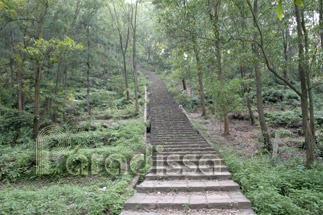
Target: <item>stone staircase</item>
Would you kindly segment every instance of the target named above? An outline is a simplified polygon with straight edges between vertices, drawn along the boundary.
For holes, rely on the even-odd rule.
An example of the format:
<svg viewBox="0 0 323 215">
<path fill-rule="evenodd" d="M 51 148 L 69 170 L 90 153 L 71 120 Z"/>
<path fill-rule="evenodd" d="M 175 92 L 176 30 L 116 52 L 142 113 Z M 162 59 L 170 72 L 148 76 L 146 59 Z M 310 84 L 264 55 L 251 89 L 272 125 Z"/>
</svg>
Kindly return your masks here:
<svg viewBox="0 0 323 215">
<path fill-rule="evenodd" d="M 135 195 L 126 202 L 124 206 L 124 210 L 120 215 L 161 215 L 172 214 L 185 215 L 189 214 L 196 215 L 204 214 L 223 215 L 233 214 L 248 215 L 256 214 L 251 210 L 251 203 L 240 191 L 240 186 L 231 180 L 231 175 L 221 159 L 214 150 L 192 126 L 190 122 L 185 115 L 174 101 L 161 80 L 155 75 L 144 70 L 143 73 L 150 79 L 149 94 L 150 103 L 149 107 L 151 126 L 151 135 L 150 142 L 156 150 L 153 156 L 153 166 L 151 172 L 145 177 L 145 181 L 137 186 Z"/>
</svg>

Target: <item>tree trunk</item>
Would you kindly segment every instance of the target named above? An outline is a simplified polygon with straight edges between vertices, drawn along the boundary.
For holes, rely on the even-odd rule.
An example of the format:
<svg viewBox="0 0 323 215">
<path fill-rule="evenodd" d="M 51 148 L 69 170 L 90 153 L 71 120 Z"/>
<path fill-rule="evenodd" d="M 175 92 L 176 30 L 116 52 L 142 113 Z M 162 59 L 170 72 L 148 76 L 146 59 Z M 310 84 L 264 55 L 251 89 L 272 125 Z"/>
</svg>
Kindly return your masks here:
<svg viewBox="0 0 323 215">
<path fill-rule="evenodd" d="M 186 81 L 185 79 L 182 79 L 182 84 L 184 92 L 185 91 L 187 90 Z"/>
<path fill-rule="evenodd" d="M 108 7 L 110 11 L 112 18 L 115 18 L 116 20 L 119 37 L 120 48 L 122 53 L 123 62 L 124 78 L 125 76 L 126 92 L 127 100 L 130 100 L 130 95 L 129 86 L 128 75 L 127 66 L 126 55 L 128 47 L 130 34 L 130 26 L 129 28 L 130 22 L 130 15 L 128 12 L 128 18 L 127 16 L 128 22 L 126 40 L 124 45 L 123 37 L 121 29 L 121 25 L 119 21 L 118 14 L 115 7 L 114 2 L 112 2 L 113 6 L 113 9 L 115 17 L 112 16 L 112 12 L 109 7 Z"/>
<path fill-rule="evenodd" d="M 198 71 L 199 87 L 199 91 L 201 103 L 202 112 L 202 116 L 206 116 L 206 111 L 204 95 L 203 77 L 203 74 L 202 69 L 200 64 L 200 60 L 199 53 L 197 46 L 197 42 L 194 37 L 192 38 L 194 51 L 196 60 L 196 62 Z"/>
<path fill-rule="evenodd" d="M 123 60 L 124 74 L 125 78 L 126 90 L 127 100 L 130 100 L 129 83 L 128 78 L 127 64 L 126 66 L 127 63 L 126 60 L 126 53 L 122 51 Z"/>
<path fill-rule="evenodd" d="M 88 115 L 91 115 L 90 102 L 90 73 L 91 69 L 90 58 L 90 40 L 89 35 L 90 33 L 89 28 L 89 24 L 87 27 L 87 33 L 88 39 L 87 43 L 88 47 L 87 54 L 87 65 L 88 69 L 87 72 L 87 107 Z"/>
<path fill-rule="evenodd" d="M 270 137 L 265 119 L 263 106 L 262 93 L 262 83 L 260 70 L 258 61 L 256 61 L 254 67 L 256 83 L 256 89 L 258 117 L 263 137 L 264 137 L 264 141 L 265 147 L 268 151 L 272 151 L 272 146 L 270 141 Z M 257 59 L 259 59 L 259 54 L 257 44 L 254 44 L 253 47 L 254 54 L 255 54 Z M 254 0 L 254 14 L 257 15 L 258 5 L 258 0 Z M 254 19 L 254 25 L 256 21 Z M 256 40 L 256 36 L 254 36 L 255 38 Z"/>
<path fill-rule="evenodd" d="M 283 36 L 283 42 L 284 56 L 285 62 L 283 72 L 284 77 L 287 81 L 287 77 L 288 63 L 288 41 L 289 33 L 289 29 L 286 29 L 284 33 L 284 31 L 282 32 Z M 287 87 L 286 82 L 284 85 L 284 88 L 286 91 Z"/>
<path fill-rule="evenodd" d="M 56 77 L 55 92 L 55 97 L 59 96 L 58 95 L 59 80 L 60 72 L 61 63 L 59 61 L 58 65 Z M 53 119 L 52 119 L 55 124 L 57 121 L 57 109 L 55 106 L 53 116 Z"/>
<path fill-rule="evenodd" d="M 19 62 L 16 61 L 16 71 L 17 89 L 17 94 L 18 110 L 20 113 L 21 114 L 23 110 L 22 95 L 22 72 L 19 66 Z M 15 44 L 15 37 L 13 29 L 11 24 L 11 33 L 12 47 L 14 55 L 15 53 L 15 48 L 14 50 Z"/>
<path fill-rule="evenodd" d="M 38 135 L 39 131 L 39 116 L 40 96 L 40 90 L 41 72 L 42 62 L 38 61 L 37 60 L 37 65 L 35 81 L 35 85 L 34 112 L 33 132 L 33 136 L 35 140 L 36 139 Z M 44 6 L 44 11 L 39 20 L 38 25 L 38 32 L 37 39 L 41 39 L 43 34 L 43 30 L 44 20 L 47 13 L 48 6 L 49 6 L 47 1 Z"/>
<path fill-rule="evenodd" d="M 38 64 L 36 73 L 35 82 L 35 91 L 34 95 L 35 99 L 34 104 L 34 114 L 33 129 L 34 139 L 36 139 L 38 135 L 39 131 L 39 114 L 40 96 L 40 87 L 41 71 L 41 67 L 40 62 L 36 63 Z"/>
<path fill-rule="evenodd" d="M 319 14 L 320 20 L 319 18 L 320 22 L 320 29 L 321 45 L 322 50 L 323 48 L 323 0 L 319 0 L 320 7 L 319 11 L 320 15 Z"/>
<path fill-rule="evenodd" d="M 228 114 L 227 112 L 224 116 L 224 135 L 229 135 L 230 132 L 229 127 L 229 123 Z"/>
<path fill-rule="evenodd" d="M 253 127 L 255 124 L 255 118 L 252 109 L 252 99 L 251 99 L 249 94 L 250 92 L 250 87 L 244 85 L 243 88 L 243 93 L 247 93 L 246 98 L 247 106 L 250 118 L 250 122 Z M 240 30 L 244 31 L 246 28 L 246 13 L 242 6 L 243 5 L 236 4 L 239 9 L 242 18 L 241 21 L 241 25 L 242 29 Z M 243 79 L 245 76 L 246 71 L 245 67 L 242 62 L 240 68 L 241 78 Z M 245 51 L 246 47 L 245 42 L 242 42 L 242 51 L 245 55 Z"/>
<path fill-rule="evenodd" d="M 67 79 L 67 67 L 65 63 L 64 68 L 64 72 L 62 73 L 64 73 L 63 77 L 64 77 L 63 87 L 64 95 L 64 99 L 66 99 L 66 95 Z M 66 102 L 64 102 L 63 107 L 64 111 L 63 112 L 63 119 L 65 123 L 66 121 L 66 113 L 65 109 L 66 105 Z"/>
<path fill-rule="evenodd" d="M 18 87 L 17 85 L 18 90 L 17 88 L 18 96 L 18 108 L 19 112 L 21 112 L 22 114 L 23 110 L 23 103 L 22 88 L 22 76 L 21 69 L 19 68 L 17 68 L 17 83 Z"/>
<path fill-rule="evenodd" d="M 250 122 L 253 127 L 255 124 L 255 119 L 252 109 L 252 104 L 251 106 L 252 102 L 251 99 L 249 95 L 247 95 L 247 105 L 250 118 Z"/>
<path fill-rule="evenodd" d="M 247 106 L 250 118 L 251 125 L 254 126 L 255 124 L 255 119 L 252 109 L 252 103 L 251 99 L 249 95 L 250 91 L 250 89 L 249 89 L 245 86 L 243 86 L 243 93 L 249 93 L 246 96 L 246 98 Z M 245 70 L 243 66 L 240 67 L 241 78 L 244 79 L 245 75 Z M 243 49 L 245 48 L 243 43 Z"/>
<path fill-rule="evenodd" d="M 314 160 L 314 146 L 313 142 L 314 142 L 312 134 L 310 125 L 308 119 L 308 99 L 306 75 L 305 69 L 306 70 L 304 62 L 305 62 L 304 55 L 303 37 L 301 20 L 300 15 L 299 9 L 297 5 L 295 5 L 295 13 L 297 26 L 298 42 L 299 54 L 298 59 L 298 64 L 299 76 L 301 84 L 301 98 L 302 120 L 302 124 L 305 138 L 306 150 L 306 165 L 308 168 L 313 164 Z"/>
<path fill-rule="evenodd" d="M 134 15 L 133 32 L 133 64 L 135 88 L 135 93 L 136 109 L 137 114 L 139 111 L 138 94 L 138 82 L 137 67 L 136 50 L 136 39 L 137 17 L 138 1 L 136 1 Z M 132 9 L 133 11 L 133 8 Z"/>
<path fill-rule="evenodd" d="M 308 91 L 307 89 L 308 94 L 309 104 L 309 105 L 310 125 L 312 133 L 313 138 L 315 139 L 315 127 L 314 108 L 314 104 L 312 91 L 311 86 L 312 88 L 311 79 L 311 72 L 309 66 L 309 46 L 308 35 L 305 23 L 304 12 L 304 7 L 301 11 L 301 20 L 302 28 L 304 35 L 305 49 L 305 53 L 304 66 L 306 70 L 306 78 Z"/>
</svg>

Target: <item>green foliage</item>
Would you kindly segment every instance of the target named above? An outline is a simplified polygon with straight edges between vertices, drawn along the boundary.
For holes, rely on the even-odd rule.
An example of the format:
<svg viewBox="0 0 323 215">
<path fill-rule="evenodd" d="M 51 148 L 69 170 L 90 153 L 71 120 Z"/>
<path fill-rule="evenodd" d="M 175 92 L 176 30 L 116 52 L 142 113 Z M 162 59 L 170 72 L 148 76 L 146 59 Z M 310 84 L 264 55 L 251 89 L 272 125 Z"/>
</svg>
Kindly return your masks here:
<svg viewBox="0 0 323 215">
<path fill-rule="evenodd" d="M 242 104 L 242 97 L 239 93 L 241 92 L 241 84 L 242 82 L 236 79 L 225 82 L 223 85 L 220 81 L 216 81 L 214 84 L 213 91 L 213 96 L 215 103 L 215 111 L 222 120 L 224 116 L 225 116 L 225 114 L 241 110 L 243 108 L 241 104 Z"/>
<path fill-rule="evenodd" d="M 317 130 L 316 133 L 316 143 L 315 148 L 314 150 L 316 155 L 322 159 L 323 159 L 323 129 L 319 129 L 321 130 Z"/>
<path fill-rule="evenodd" d="M 296 93 L 291 90 L 286 90 L 279 88 L 271 86 L 270 87 L 266 87 L 264 88 L 262 98 L 263 96 L 263 102 L 266 104 L 281 104 L 281 102 L 284 102 L 286 104 L 295 105 L 296 107 L 299 103 L 299 97 Z"/>
<path fill-rule="evenodd" d="M 278 1 L 277 12 L 278 16 L 280 20 L 281 21 L 282 21 L 283 11 L 283 9 L 282 0 L 276 0 L 277 3 Z M 304 6 L 303 0 L 294 0 L 294 3 L 298 6 Z"/>
<path fill-rule="evenodd" d="M 306 169 L 302 161 L 295 159 L 289 161 L 285 163 L 280 163 L 279 165 L 273 166 L 271 159 L 266 157 L 257 157 L 241 160 L 231 151 L 227 149 L 221 151 L 221 154 L 233 175 L 233 179 L 242 186 L 241 188 L 245 195 L 252 201 L 255 212 L 260 215 L 275 214 L 280 215 L 297 214 L 301 215 L 308 214 L 319 215 L 322 210 L 323 204 L 322 200 L 323 190 L 323 184 L 321 179 L 323 176 L 323 168 L 322 164 L 318 163 L 311 169 Z"/>
<path fill-rule="evenodd" d="M 265 113 L 265 117 L 267 122 L 272 125 L 281 126 L 292 128 L 300 128 L 302 124 L 301 125 L 302 121 L 301 114 L 297 111 L 283 111 L 281 112 Z"/>
<path fill-rule="evenodd" d="M 126 200 L 132 195 L 133 190 L 127 188 L 132 178 L 130 175 L 126 175 L 121 178 L 113 182 L 105 178 L 100 184 L 90 186 L 68 185 L 69 184 L 40 187 L 27 186 L 23 188 L 5 188 L 0 191 L 0 205 L 1 213 L 5 215 L 14 214 L 45 214 L 68 214 L 72 215 L 77 214 L 87 214 L 100 215 L 105 212 L 107 212 L 112 215 L 116 215 L 120 213 Z M 101 190 L 102 186 L 106 187 L 106 190 Z"/>
<path fill-rule="evenodd" d="M 68 147 L 64 153 L 59 156 L 60 158 L 55 161 L 51 162 L 51 166 L 49 176 L 56 177 L 69 175 L 66 165 L 67 161 L 70 163 L 69 167 L 72 172 L 77 172 L 78 170 L 87 171 L 89 167 L 88 165 L 91 160 L 92 155 L 96 154 L 101 155 L 106 158 L 113 154 L 117 154 L 121 156 L 125 159 L 124 162 L 129 162 L 132 158 L 135 152 L 140 151 L 143 145 L 142 140 L 142 135 L 144 131 L 144 122 L 133 121 L 122 125 L 116 125 L 103 131 L 96 127 L 94 128 L 99 130 L 85 132 L 71 133 L 67 133 L 66 137 L 68 138 L 67 145 Z M 36 156 L 35 143 L 33 142 L 30 144 L 25 144 L 17 146 L 1 146 L 0 151 L 3 153 L 0 157 L 0 167 L 1 169 L 0 180 L 7 182 L 11 181 L 12 182 L 30 177 L 36 177 L 35 172 L 35 162 Z M 48 138 L 49 150 L 54 154 L 63 140 L 58 141 L 57 137 L 53 136 L 52 138 Z M 105 173 L 103 163 L 100 163 L 101 173 Z M 76 131 L 80 128 L 71 129 Z"/>
<path fill-rule="evenodd" d="M 15 144 L 21 144 L 25 143 L 26 144 L 32 141 L 32 129 L 33 115 L 26 113 L 28 112 L 20 113 L 18 111 L 14 109 L 0 108 L 0 110 L 3 114 L 0 119 L 0 145 Z"/>
<path fill-rule="evenodd" d="M 37 63 L 42 64 L 43 64 L 47 54 L 49 56 L 50 60 L 53 63 L 58 61 L 61 55 L 75 50 L 79 50 L 83 49 L 83 46 L 75 43 L 71 38 L 67 37 L 66 37 L 64 41 L 57 39 L 52 39 L 48 41 L 45 40 L 41 38 L 42 39 L 31 39 L 33 46 L 25 47 L 25 45 L 21 43 L 16 48 L 20 51 L 24 52 L 26 54 L 32 59 L 34 59 Z"/>
</svg>

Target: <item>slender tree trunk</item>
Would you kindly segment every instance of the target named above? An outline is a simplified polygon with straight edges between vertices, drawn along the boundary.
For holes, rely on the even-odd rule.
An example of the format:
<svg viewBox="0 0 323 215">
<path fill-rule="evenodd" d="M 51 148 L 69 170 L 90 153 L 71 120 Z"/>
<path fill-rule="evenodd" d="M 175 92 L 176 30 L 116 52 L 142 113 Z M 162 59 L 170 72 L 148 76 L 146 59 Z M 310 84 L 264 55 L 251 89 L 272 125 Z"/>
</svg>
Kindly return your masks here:
<svg viewBox="0 0 323 215">
<path fill-rule="evenodd" d="M 130 100 L 129 83 L 128 78 L 127 64 L 126 66 L 127 63 L 126 60 L 126 53 L 124 52 L 122 53 L 123 59 L 124 75 L 125 76 L 126 92 L 127 100 Z"/>
<path fill-rule="evenodd" d="M 251 106 L 252 102 L 251 99 L 249 95 L 247 95 L 247 105 L 249 113 L 250 118 L 250 122 L 253 127 L 255 124 L 255 119 L 252 109 L 252 104 Z"/>
<path fill-rule="evenodd" d="M 196 60 L 196 62 L 198 71 L 199 87 L 199 91 L 201 103 L 202 112 L 202 116 L 206 116 L 206 109 L 205 104 L 204 91 L 203 78 L 203 74 L 202 69 L 200 63 L 199 51 L 197 46 L 197 42 L 194 37 L 192 38 L 194 51 Z"/>
<path fill-rule="evenodd" d="M 133 22 L 130 19 L 130 13 L 128 13 L 127 20 L 128 22 L 126 40 L 124 45 L 123 37 L 121 29 L 121 23 L 120 25 L 118 14 L 115 7 L 114 2 L 112 2 L 114 15 L 113 17 L 112 12 L 108 6 L 112 19 L 115 19 L 117 24 L 117 31 L 118 29 L 120 48 L 122 53 L 123 63 L 124 76 L 125 78 L 126 92 L 127 100 L 130 100 L 130 96 L 129 85 L 128 77 L 127 64 L 126 55 L 128 47 L 130 34 L 130 21 Z"/>
<path fill-rule="evenodd" d="M 137 114 L 139 111 L 138 94 L 138 82 L 137 67 L 136 50 L 136 37 L 137 21 L 137 17 L 138 1 L 136 1 L 134 15 L 133 32 L 133 64 L 135 88 L 135 92 L 136 110 Z"/>
<path fill-rule="evenodd" d="M 252 109 L 252 104 L 251 106 L 252 102 L 251 99 L 249 95 L 250 91 L 251 90 L 246 88 L 248 87 L 244 86 L 243 87 L 243 93 L 249 93 L 246 96 L 246 98 L 247 106 L 250 118 L 251 125 L 254 126 L 255 124 L 255 119 Z M 240 67 L 241 78 L 244 79 L 245 75 L 245 70 L 243 66 Z M 245 48 L 243 43 L 243 49 Z"/>
<path fill-rule="evenodd" d="M 320 29 L 321 45 L 322 50 L 323 48 L 323 0 L 319 0 L 320 9 L 319 10 L 320 16 L 319 14 L 320 20 L 319 18 L 320 22 Z"/>
<path fill-rule="evenodd" d="M 182 82 L 183 90 L 187 91 L 185 90 L 187 90 L 186 81 L 185 79 L 182 79 Z"/>
<path fill-rule="evenodd" d="M 211 6 L 210 2 L 208 0 L 209 10 L 209 15 L 210 19 L 213 23 L 213 30 L 215 38 L 216 54 L 218 74 L 218 78 L 222 86 L 220 87 L 223 87 L 224 83 L 222 71 L 222 63 L 221 44 L 220 38 L 219 19 L 219 15 L 221 4 L 221 0 L 217 0 L 214 7 L 214 13 L 212 13 Z M 224 134 L 227 135 L 230 133 L 229 126 L 229 124 L 228 113 L 225 113 L 224 116 Z"/>
<path fill-rule="evenodd" d="M 59 96 L 58 95 L 59 80 L 60 72 L 61 63 L 59 62 L 58 64 L 56 77 L 55 92 L 55 97 Z M 53 116 L 53 122 L 56 123 L 57 121 L 57 109 L 55 106 Z"/>
<path fill-rule="evenodd" d="M 254 67 L 256 83 L 257 104 L 258 116 L 259 121 L 263 137 L 264 137 L 264 142 L 265 146 L 268 151 L 272 151 L 272 146 L 270 141 L 270 137 L 265 119 L 263 106 L 262 93 L 262 83 L 260 69 L 258 60 L 255 63 Z M 253 47 L 254 54 L 256 55 L 256 58 L 259 59 L 259 53 L 258 49 L 257 44 L 254 44 Z M 258 7 L 258 0 L 254 0 L 254 14 L 257 15 Z M 256 21 L 257 20 L 254 20 L 254 26 Z M 255 38 L 256 40 L 256 36 L 254 36 Z"/>
<path fill-rule="evenodd" d="M 33 128 L 34 138 L 36 139 L 38 135 L 39 131 L 39 114 L 40 96 L 40 87 L 41 71 L 41 67 L 40 63 L 36 63 L 38 64 L 36 73 L 35 82 L 35 90 L 34 97 L 35 95 L 34 108 L 34 117 Z"/>
<path fill-rule="evenodd" d="M 246 98 L 247 106 L 250 118 L 250 122 L 253 127 L 255 124 L 255 118 L 252 109 L 252 99 L 251 99 L 249 94 L 250 92 L 250 87 L 244 85 L 243 88 L 243 93 L 247 93 Z M 243 32 L 246 28 L 246 13 L 242 6 L 243 5 L 237 4 L 236 5 L 239 9 L 242 18 L 241 20 L 241 24 L 242 30 Z M 242 62 L 240 68 L 241 78 L 243 79 L 245 76 L 246 71 L 246 67 L 245 67 Z M 242 52 L 245 54 L 246 45 L 244 41 L 242 44 Z"/>
<path fill-rule="evenodd" d="M 299 8 L 296 4 L 295 6 L 295 13 L 297 25 L 298 42 L 299 54 L 298 58 L 299 58 L 298 62 L 299 76 L 301 84 L 301 98 L 302 120 L 302 124 L 305 138 L 306 150 L 306 165 L 308 168 L 313 164 L 314 160 L 314 140 L 312 134 L 311 129 L 308 118 L 308 99 L 306 75 L 306 69 L 304 63 L 305 62 L 304 55 L 303 37 L 301 19 L 300 15 Z"/>
<path fill-rule="evenodd" d="M 67 77 L 67 67 L 65 63 L 64 68 L 64 72 L 62 73 L 64 73 L 63 77 L 64 77 L 63 87 L 64 95 L 64 99 L 66 99 L 66 95 L 67 81 L 68 80 Z M 64 101 L 63 107 L 64 111 L 63 112 L 63 119 L 65 123 L 66 121 L 66 112 L 65 110 L 66 104 Z"/>
<path fill-rule="evenodd" d="M 283 73 L 285 79 L 287 80 L 287 76 L 288 64 L 288 41 L 289 29 L 286 29 L 284 33 L 284 31 L 282 32 L 283 36 L 283 40 L 284 56 L 285 61 Z M 284 88 L 286 91 L 287 87 L 286 82 L 284 85 Z"/>
<path fill-rule="evenodd" d="M 40 88 L 41 74 L 42 62 L 38 61 L 37 62 L 37 66 L 35 80 L 35 92 L 34 97 L 35 95 L 34 108 L 34 112 L 33 131 L 33 135 L 34 139 L 36 139 L 38 135 L 39 131 L 39 116 L 40 96 Z M 48 7 L 49 7 L 48 2 L 44 4 L 44 11 L 39 20 L 38 25 L 38 34 L 37 39 L 41 39 L 43 34 L 43 28 L 45 17 L 46 16 Z"/>
<path fill-rule="evenodd" d="M 22 95 L 22 74 L 21 70 L 19 66 L 19 62 L 17 62 L 15 63 L 16 67 L 16 71 L 17 89 L 17 94 L 18 110 L 21 114 L 23 110 Z M 11 24 L 11 33 L 12 47 L 14 55 L 15 53 L 15 48 L 14 50 L 15 44 L 15 38 L 14 31 Z"/>
<path fill-rule="evenodd" d="M 17 83 L 18 87 L 17 85 L 18 90 L 17 88 L 18 96 L 18 108 L 19 112 L 21 112 L 22 114 L 23 110 L 23 103 L 22 88 L 22 76 L 21 69 L 19 68 L 17 68 Z"/>
<path fill-rule="evenodd" d="M 307 89 L 308 94 L 309 104 L 309 105 L 310 125 L 312 133 L 313 138 L 315 139 L 315 125 L 314 110 L 314 106 L 313 95 L 311 87 L 312 87 L 311 80 L 311 72 L 309 66 L 309 46 L 308 35 L 305 23 L 304 11 L 304 7 L 301 11 L 301 20 L 302 28 L 304 35 L 305 49 L 304 66 L 306 70 L 306 78 L 308 91 Z"/>
<path fill-rule="evenodd" d="M 87 44 L 88 48 L 87 53 L 88 51 L 87 56 L 87 68 L 88 66 L 87 75 L 87 110 L 89 115 L 91 115 L 90 102 L 90 73 L 91 69 L 90 56 L 90 40 L 89 35 L 90 37 L 89 24 L 87 27 L 87 33 L 88 39 Z"/>
</svg>

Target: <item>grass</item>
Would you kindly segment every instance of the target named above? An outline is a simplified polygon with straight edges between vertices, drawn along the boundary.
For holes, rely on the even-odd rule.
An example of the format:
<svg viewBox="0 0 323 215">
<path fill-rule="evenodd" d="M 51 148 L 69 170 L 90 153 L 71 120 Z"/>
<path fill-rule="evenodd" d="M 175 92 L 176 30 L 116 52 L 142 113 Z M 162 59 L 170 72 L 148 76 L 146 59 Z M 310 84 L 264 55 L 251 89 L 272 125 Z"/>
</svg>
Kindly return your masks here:
<svg viewBox="0 0 323 215">
<path fill-rule="evenodd" d="M 298 158 L 291 159 L 287 162 L 278 164 L 274 164 L 270 158 L 266 156 L 261 157 L 259 156 L 248 159 L 242 159 L 238 158 L 237 153 L 231 150 L 225 149 L 221 149 L 220 153 L 226 164 L 233 175 L 233 179 L 240 184 L 243 192 L 252 202 L 253 208 L 257 214 L 269 214 L 286 215 L 290 214 L 309 215 L 319 215 L 323 210 L 323 163 L 316 163 L 312 169 L 305 169 L 303 160 Z"/>
<path fill-rule="evenodd" d="M 80 181 L 79 183 L 70 184 L 66 181 L 62 183 L 52 183 L 39 187 L 39 183 L 29 184 L 22 184 L 18 187 L 8 185 L 2 188 L 0 192 L 0 208 L 1 214 L 27 214 L 72 214 L 102 214 L 102 212 L 107 211 L 111 214 L 119 214 L 123 207 L 124 202 L 132 195 L 133 191 L 134 190 L 127 188 L 132 178 L 132 175 L 126 175 L 117 180 L 113 180 L 102 177 L 95 180 L 95 183 L 86 185 Z M 107 187 L 106 192 L 101 188 Z"/>
<path fill-rule="evenodd" d="M 136 114 L 133 102 L 128 102 L 107 91 L 101 90 L 95 90 L 91 102 L 93 106 L 92 116 L 88 116 L 82 112 L 86 109 L 84 92 L 75 95 L 76 103 L 83 103 L 71 114 L 74 114 L 70 123 L 60 124 L 64 135 L 52 135 L 47 139 L 50 163 L 46 163 L 49 171 L 44 175 L 36 175 L 36 142 L 30 138 L 32 129 L 30 123 L 23 124 L 18 122 L 30 122 L 29 115 L 21 118 L 15 111 L 11 116 L 9 111 L 0 127 L 0 131 L 5 135 L 0 135 L 0 214 L 72 214 L 104 214 L 117 215 L 122 211 L 124 203 L 133 193 L 133 189 L 129 187 L 131 181 L 138 172 L 145 174 L 150 165 L 144 167 L 142 162 L 132 162 L 134 155 L 143 153 L 143 141 L 142 136 L 145 129 L 142 114 Z M 68 144 L 57 159 L 53 159 L 59 150 L 59 145 L 63 142 Z M 142 93 L 145 80 L 140 80 L 140 93 Z M 120 171 L 124 165 L 128 166 L 128 171 Z M 141 111 L 143 104 L 143 98 L 140 99 Z M 4 132 L 9 129 L 9 133 Z"/>
</svg>

